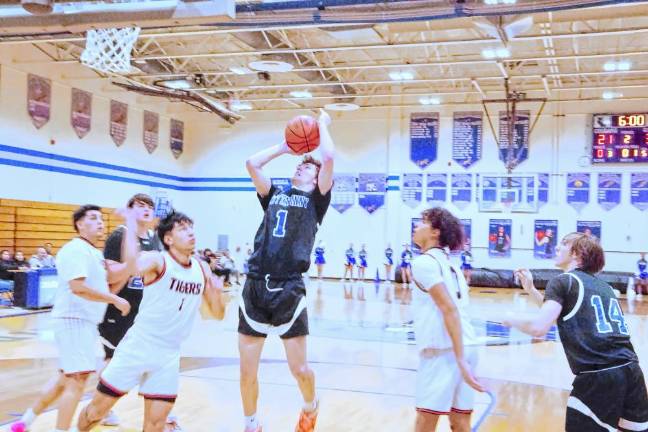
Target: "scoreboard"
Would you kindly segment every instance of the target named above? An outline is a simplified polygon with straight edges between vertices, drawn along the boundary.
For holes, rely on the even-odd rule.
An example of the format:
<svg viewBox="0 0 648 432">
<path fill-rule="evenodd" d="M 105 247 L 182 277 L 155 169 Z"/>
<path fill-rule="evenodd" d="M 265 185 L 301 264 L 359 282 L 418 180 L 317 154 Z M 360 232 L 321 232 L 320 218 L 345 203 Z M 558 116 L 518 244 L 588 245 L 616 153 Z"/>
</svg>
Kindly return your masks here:
<svg viewBox="0 0 648 432">
<path fill-rule="evenodd" d="M 648 163 L 648 113 L 631 113 L 629 114 L 594 114 L 593 121 L 592 163 L 634 163 L 638 162 Z"/>
</svg>

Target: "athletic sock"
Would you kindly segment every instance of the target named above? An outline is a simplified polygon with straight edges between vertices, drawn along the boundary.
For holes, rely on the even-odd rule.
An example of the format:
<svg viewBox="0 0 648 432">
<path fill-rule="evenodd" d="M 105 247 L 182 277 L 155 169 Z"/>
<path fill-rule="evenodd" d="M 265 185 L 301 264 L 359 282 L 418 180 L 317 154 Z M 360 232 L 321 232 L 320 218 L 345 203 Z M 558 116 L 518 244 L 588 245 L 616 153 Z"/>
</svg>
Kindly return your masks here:
<svg viewBox="0 0 648 432">
<path fill-rule="evenodd" d="M 255 413 L 254 415 L 244 417 L 245 421 L 245 428 L 247 429 L 254 430 L 259 427 L 259 423 Z"/>
<path fill-rule="evenodd" d="M 36 417 L 36 415 L 31 408 L 27 409 L 23 415 L 22 414 L 21 420 L 26 426 L 30 426 L 32 424 Z"/>
<path fill-rule="evenodd" d="M 318 401 L 316 397 L 310 402 L 304 402 L 303 409 L 306 412 L 311 412 L 317 409 Z"/>
</svg>

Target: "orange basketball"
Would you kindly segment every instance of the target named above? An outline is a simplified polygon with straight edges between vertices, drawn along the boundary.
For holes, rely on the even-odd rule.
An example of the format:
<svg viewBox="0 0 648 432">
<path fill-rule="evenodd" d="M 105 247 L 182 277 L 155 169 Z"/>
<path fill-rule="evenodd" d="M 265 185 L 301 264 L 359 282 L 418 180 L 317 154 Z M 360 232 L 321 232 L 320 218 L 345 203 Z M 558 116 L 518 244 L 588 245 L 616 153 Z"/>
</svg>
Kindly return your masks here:
<svg viewBox="0 0 648 432">
<path fill-rule="evenodd" d="M 291 150 L 300 155 L 311 152 L 319 146 L 320 142 L 319 128 L 316 120 L 312 117 L 304 115 L 301 115 L 290 120 L 287 125 L 285 131 L 285 139 L 287 144 Z"/>
</svg>

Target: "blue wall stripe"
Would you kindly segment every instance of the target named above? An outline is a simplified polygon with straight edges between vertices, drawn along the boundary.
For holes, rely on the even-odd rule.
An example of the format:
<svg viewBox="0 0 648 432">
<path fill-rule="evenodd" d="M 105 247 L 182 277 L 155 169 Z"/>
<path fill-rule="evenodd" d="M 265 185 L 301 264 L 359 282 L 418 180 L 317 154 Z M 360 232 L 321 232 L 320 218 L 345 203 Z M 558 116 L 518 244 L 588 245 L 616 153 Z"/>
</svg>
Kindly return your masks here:
<svg viewBox="0 0 648 432">
<path fill-rule="evenodd" d="M 254 191 L 255 187 L 226 187 L 208 186 L 204 187 L 196 186 L 180 186 L 157 182 L 99 173 L 48 165 L 31 162 L 0 158 L 0 164 L 18 167 L 73 175 L 78 176 L 135 184 L 143 185 L 153 187 L 158 187 L 181 191 Z"/>
<path fill-rule="evenodd" d="M 247 177 L 184 177 L 127 167 L 84 159 L 60 155 L 51 153 L 28 149 L 0 144 L 0 151 L 17 154 L 43 158 L 53 160 L 79 164 L 85 166 L 109 169 L 124 172 L 154 177 L 181 182 L 252 182 L 251 178 Z"/>
</svg>

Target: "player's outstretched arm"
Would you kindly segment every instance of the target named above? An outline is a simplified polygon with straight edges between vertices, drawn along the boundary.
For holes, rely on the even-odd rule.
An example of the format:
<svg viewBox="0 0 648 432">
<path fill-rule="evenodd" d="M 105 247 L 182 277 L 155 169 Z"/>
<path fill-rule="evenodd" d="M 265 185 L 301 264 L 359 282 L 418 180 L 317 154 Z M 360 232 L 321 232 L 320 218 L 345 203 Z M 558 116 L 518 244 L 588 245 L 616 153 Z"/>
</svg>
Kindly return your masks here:
<svg viewBox="0 0 648 432">
<path fill-rule="evenodd" d="M 444 283 L 439 283 L 432 286 L 428 291 L 430 295 L 439 308 L 443 316 L 445 326 L 451 339 L 456 360 L 466 383 L 476 390 L 482 392 L 487 390 L 480 381 L 475 377 L 471 367 L 466 360 L 464 354 L 464 349 L 462 337 L 462 330 L 460 318 L 458 310 L 455 304 L 452 300 Z"/>
<path fill-rule="evenodd" d="M 224 319 L 225 311 L 225 305 L 222 294 L 223 292 L 223 279 L 219 277 L 215 277 L 206 263 L 201 262 L 202 269 L 206 277 L 206 286 L 203 293 L 203 300 L 207 305 L 210 313 L 215 319 L 220 320 Z"/>
<path fill-rule="evenodd" d="M 322 165 L 319 172 L 318 179 L 318 186 L 321 194 L 324 195 L 332 188 L 333 182 L 333 175 L 335 152 L 335 146 L 329 131 L 328 128 L 331 122 L 331 118 L 327 112 L 323 110 L 320 110 L 320 116 L 318 120 L 320 139 L 320 152 Z"/>
<path fill-rule="evenodd" d="M 284 143 L 275 145 L 259 152 L 253 155 L 246 160 L 246 168 L 251 177 L 257 193 L 263 197 L 268 195 L 271 185 L 271 181 L 263 172 L 263 167 L 272 160 L 284 154 L 296 154 Z"/>
<path fill-rule="evenodd" d="M 534 337 L 540 338 L 546 335 L 559 316 L 562 309 L 562 305 L 554 300 L 547 300 L 542 306 L 539 313 L 535 316 L 531 317 L 514 317 L 507 318 L 503 321 L 503 325 L 515 328 Z"/>
</svg>

